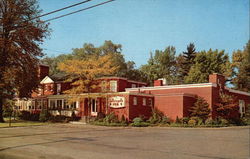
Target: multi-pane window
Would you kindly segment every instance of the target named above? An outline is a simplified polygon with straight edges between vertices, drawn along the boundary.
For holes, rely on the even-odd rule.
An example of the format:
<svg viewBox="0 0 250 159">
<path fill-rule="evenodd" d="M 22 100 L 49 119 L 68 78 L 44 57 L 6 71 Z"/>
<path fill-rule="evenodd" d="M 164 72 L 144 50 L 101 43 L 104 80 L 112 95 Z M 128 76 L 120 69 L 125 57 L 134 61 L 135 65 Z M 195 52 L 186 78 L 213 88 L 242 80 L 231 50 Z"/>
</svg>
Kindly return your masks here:
<svg viewBox="0 0 250 159">
<path fill-rule="evenodd" d="M 137 87 L 136 84 L 132 84 L 131 86 L 132 88 L 136 88 Z"/>
<path fill-rule="evenodd" d="M 137 97 L 133 97 L 133 105 L 137 105 Z"/>
<path fill-rule="evenodd" d="M 117 81 L 110 81 L 110 91 L 113 92 L 117 92 Z"/>
<path fill-rule="evenodd" d="M 149 98 L 148 101 L 148 105 L 151 106 L 153 105 L 153 102 L 151 98 Z"/>
<path fill-rule="evenodd" d="M 146 98 L 143 98 L 143 106 L 146 106 Z"/>
<path fill-rule="evenodd" d="M 243 117 L 245 113 L 245 101 L 243 100 L 239 100 L 239 112 L 241 117 Z"/>
<path fill-rule="evenodd" d="M 57 100 L 57 108 L 60 109 L 62 108 L 62 105 L 63 101 L 61 100 Z"/>
<path fill-rule="evenodd" d="M 57 84 L 57 94 L 60 94 L 61 92 L 61 84 L 59 84 L 61 83 Z"/>
</svg>

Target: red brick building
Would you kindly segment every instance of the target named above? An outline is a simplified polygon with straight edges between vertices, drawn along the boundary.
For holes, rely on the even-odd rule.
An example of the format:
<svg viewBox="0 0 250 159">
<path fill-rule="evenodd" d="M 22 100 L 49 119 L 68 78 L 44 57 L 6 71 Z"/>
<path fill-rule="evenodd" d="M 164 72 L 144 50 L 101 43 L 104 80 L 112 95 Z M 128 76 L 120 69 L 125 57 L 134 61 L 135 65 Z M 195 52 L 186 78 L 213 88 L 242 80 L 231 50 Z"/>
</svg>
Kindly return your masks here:
<svg viewBox="0 0 250 159">
<path fill-rule="evenodd" d="M 212 119 L 217 116 L 214 105 L 218 100 L 220 93 L 224 93 L 234 95 L 239 102 L 239 111 L 235 112 L 235 116 L 243 116 L 247 105 L 250 104 L 250 94 L 245 92 L 235 90 L 225 87 L 225 80 L 224 76 L 217 74 L 213 74 L 209 76 L 209 83 L 174 85 L 164 85 L 163 79 L 154 81 L 154 87 L 146 87 L 146 83 L 129 80 L 125 78 L 115 77 L 107 77 L 96 79 L 101 85 L 95 93 L 91 93 L 91 98 L 82 98 L 78 101 L 70 105 L 66 102 L 70 97 L 62 92 L 71 88 L 70 83 L 64 82 L 64 77 L 56 75 L 50 77 L 49 75 L 48 66 L 42 65 L 39 70 L 40 74 L 39 77 L 42 77 L 39 88 L 32 94 L 32 98 L 27 100 L 25 108 L 24 100 L 18 100 L 17 104 L 21 110 L 41 110 L 42 108 L 47 109 L 54 115 L 62 115 L 71 116 L 73 110 L 79 117 L 88 116 L 97 116 L 99 113 L 108 114 L 112 112 L 120 119 L 123 117 L 130 121 L 134 118 L 142 115 L 148 118 L 151 116 L 152 108 L 156 108 L 172 119 L 175 120 L 177 116 L 180 118 L 188 116 L 190 107 L 193 106 L 197 96 L 203 97 L 208 103 L 212 111 Z M 86 96 L 86 94 L 80 94 L 79 96 Z"/>
<path fill-rule="evenodd" d="M 225 87 L 225 77 L 221 75 L 217 74 L 213 74 L 209 76 L 209 83 L 191 84 L 178 85 L 174 85 L 164 86 L 162 80 L 158 80 L 154 82 L 155 86 L 154 87 L 134 88 L 130 88 L 126 89 L 127 92 L 131 92 L 135 93 L 137 92 L 141 92 L 154 95 L 154 106 L 161 111 L 170 118 L 174 120 L 178 116 L 179 118 L 186 117 L 189 115 L 188 111 L 193 104 L 196 100 L 196 96 L 203 97 L 208 103 L 212 111 L 212 118 L 216 118 L 215 104 L 218 100 L 220 93 L 224 93 L 235 96 L 239 102 L 239 112 L 234 113 L 239 116 L 243 116 L 245 112 L 246 105 L 250 104 L 250 93 L 235 90 Z"/>
</svg>

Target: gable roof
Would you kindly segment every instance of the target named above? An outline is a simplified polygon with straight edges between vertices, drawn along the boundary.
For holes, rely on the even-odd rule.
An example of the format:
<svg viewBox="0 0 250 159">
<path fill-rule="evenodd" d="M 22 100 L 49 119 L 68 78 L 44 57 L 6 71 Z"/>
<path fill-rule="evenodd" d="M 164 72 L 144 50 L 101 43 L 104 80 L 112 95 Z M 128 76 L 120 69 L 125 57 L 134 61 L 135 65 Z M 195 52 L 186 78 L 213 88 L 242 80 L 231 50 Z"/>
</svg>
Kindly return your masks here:
<svg viewBox="0 0 250 159">
<path fill-rule="evenodd" d="M 44 77 L 44 79 L 39 83 L 41 84 L 54 83 L 54 81 L 48 76 Z"/>
</svg>

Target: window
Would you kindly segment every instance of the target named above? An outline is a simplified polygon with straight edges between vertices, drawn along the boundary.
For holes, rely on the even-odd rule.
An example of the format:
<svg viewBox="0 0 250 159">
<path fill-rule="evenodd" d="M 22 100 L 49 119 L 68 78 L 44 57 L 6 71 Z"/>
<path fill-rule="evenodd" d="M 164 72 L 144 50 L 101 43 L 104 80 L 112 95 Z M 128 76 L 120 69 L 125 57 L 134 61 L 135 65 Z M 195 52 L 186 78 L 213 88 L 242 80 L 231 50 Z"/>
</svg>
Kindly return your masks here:
<svg viewBox="0 0 250 159">
<path fill-rule="evenodd" d="M 59 84 L 61 83 L 57 84 L 57 94 L 60 94 L 61 92 L 61 84 Z"/>
<path fill-rule="evenodd" d="M 42 108 L 42 100 L 37 100 L 37 108 L 40 109 Z"/>
<path fill-rule="evenodd" d="M 146 106 L 146 98 L 143 98 L 143 106 Z"/>
<path fill-rule="evenodd" d="M 110 91 L 113 92 L 117 92 L 117 81 L 110 81 Z"/>
<path fill-rule="evenodd" d="M 52 109 L 56 109 L 56 101 L 54 100 L 50 100 L 49 103 L 49 107 Z"/>
<path fill-rule="evenodd" d="M 96 99 L 92 99 L 91 102 L 91 115 L 97 115 L 97 103 Z"/>
<path fill-rule="evenodd" d="M 240 117 L 243 117 L 245 113 L 245 101 L 243 100 L 239 100 L 239 109 Z"/>
<path fill-rule="evenodd" d="M 57 108 L 60 109 L 62 108 L 62 102 L 63 104 L 62 100 L 57 100 Z"/>
<path fill-rule="evenodd" d="M 137 105 L 137 97 L 133 97 L 133 105 Z"/>
<path fill-rule="evenodd" d="M 153 105 L 152 98 L 149 98 L 148 102 L 150 107 L 151 106 Z"/>
<path fill-rule="evenodd" d="M 107 82 L 106 81 L 102 81 L 101 84 L 101 86 L 102 92 L 106 92 L 107 90 Z"/>
<path fill-rule="evenodd" d="M 136 88 L 137 87 L 136 84 L 132 84 L 131 86 L 132 88 Z"/>
</svg>

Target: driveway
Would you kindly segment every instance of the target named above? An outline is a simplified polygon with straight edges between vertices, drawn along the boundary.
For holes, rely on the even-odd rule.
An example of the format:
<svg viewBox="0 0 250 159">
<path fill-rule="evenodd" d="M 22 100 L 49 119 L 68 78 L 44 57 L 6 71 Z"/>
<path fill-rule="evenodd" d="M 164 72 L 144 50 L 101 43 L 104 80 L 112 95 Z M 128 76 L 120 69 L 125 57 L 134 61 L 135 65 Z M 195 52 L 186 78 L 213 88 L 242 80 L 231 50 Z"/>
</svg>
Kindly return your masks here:
<svg viewBox="0 0 250 159">
<path fill-rule="evenodd" d="M 0 128 L 0 159 L 87 159 L 91 158 L 106 159 L 249 159 L 249 127 L 239 128 L 204 128 L 200 129 L 196 128 L 170 128 L 158 127 L 138 128 L 128 127 L 124 128 L 120 127 L 105 127 L 85 125 L 61 124 L 51 124 L 53 125 L 15 128 Z"/>
</svg>

